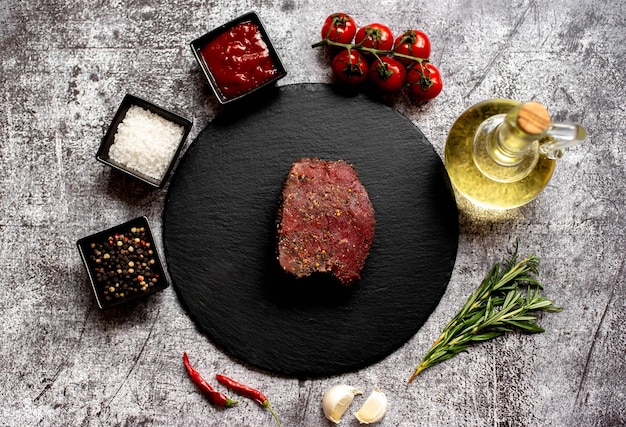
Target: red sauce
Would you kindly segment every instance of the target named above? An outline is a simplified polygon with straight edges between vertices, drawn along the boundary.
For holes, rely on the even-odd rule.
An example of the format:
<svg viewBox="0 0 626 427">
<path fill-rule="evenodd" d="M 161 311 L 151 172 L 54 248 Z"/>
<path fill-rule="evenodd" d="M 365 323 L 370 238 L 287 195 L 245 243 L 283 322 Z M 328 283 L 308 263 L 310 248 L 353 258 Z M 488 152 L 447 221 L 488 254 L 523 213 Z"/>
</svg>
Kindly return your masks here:
<svg viewBox="0 0 626 427">
<path fill-rule="evenodd" d="M 219 89 L 226 98 L 233 98 L 260 86 L 275 77 L 279 72 L 274 63 L 267 46 L 264 41 L 257 25 L 251 22 L 243 22 L 218 35 L 202 48 L 200 52 L 216 82 Z"/>
</svg>

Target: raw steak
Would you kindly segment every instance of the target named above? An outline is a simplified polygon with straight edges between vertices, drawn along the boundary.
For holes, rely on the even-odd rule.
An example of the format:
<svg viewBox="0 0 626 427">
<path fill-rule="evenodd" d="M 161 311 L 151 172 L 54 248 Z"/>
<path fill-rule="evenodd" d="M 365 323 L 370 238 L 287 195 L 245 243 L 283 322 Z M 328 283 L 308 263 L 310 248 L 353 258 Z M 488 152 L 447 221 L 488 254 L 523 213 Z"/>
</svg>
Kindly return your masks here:
<svg viewBox="0 0 626 427">
<path fill-rule="evenodd" d="M 294 162 L 284 185 L 282 193 L 281 205 L 278 212 L 277 236 L 278 260 L 284 270 L 298 277 L 308 276 L 315 272 L 325 272 L 333 274 L 342 284 L 348 285 L 360 278 L 360 272 L 368 255 L 373 240 L 375 224 L 374 210 L 366 190 L 360 181 L 357 173 L 353 166 L 342 160 L 337 161 L 303 158 Z"/>
</svg>

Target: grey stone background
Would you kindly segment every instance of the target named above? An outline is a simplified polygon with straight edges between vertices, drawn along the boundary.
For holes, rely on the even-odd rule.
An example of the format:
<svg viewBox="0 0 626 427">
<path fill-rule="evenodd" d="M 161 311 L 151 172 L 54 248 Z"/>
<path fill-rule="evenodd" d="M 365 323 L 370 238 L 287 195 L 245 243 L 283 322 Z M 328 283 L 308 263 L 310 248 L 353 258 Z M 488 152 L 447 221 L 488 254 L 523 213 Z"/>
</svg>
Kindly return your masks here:
<svg viewBox="0 0 626 427">
<path fill-rule="evenodd" d="M 626 294 L 624 253 L 626 168 L 624 99 L 626 6 L 622 1 L 552 0 L 484 1 L 316 0 L 181 1 L 171 0 L 33 0 L 26 2 L 0 1 L 1 96 L 0 100 L 0 424 L 12 426 L 45 425 L 200 425 L 257 426 L 274 424 L 268 413 L 247 400 L 226 412 L 212 407 L 190 382 L 180 361 L 185 350 L 205 375 L 226 373 L 264 390 L 287 426 L 327 426 L 320 407 L 323 392 L 341 381 L 369 391 L 376 385 L 387 393 L 391 406 L 380 426 L 616 426 L 626 424 Z M 189 143 L 219 111 L 190 52 L 188 42 L 209 30 L 252 9 L 260 14 L 290 74 L 280 84 L 331 81 L 328 60 L 323 51 L 310 49 L 327 14 L 341 10 L 351 13 L 360 24 L 381 21 L 397 32 L 416 26 L 432 38 L 432 60 L 442 71 L 445 88 L 440 98 L 418 107 L 401 95 L 393 105 L 420 127 L 441 155 L 448 129 L 462 110 L 486 98 L 503 97 L 544 102 L 556 119 L 582 123 L 590 137 L 560 161 L 552 181 L 540 197 L 525 207 L 502 213 L 478 210 L 459 198 L 461 230 L 458 258 L 447 292 L 429 320 L 407 344 L 376 365 L 337 377 L 307 380 L 276 377 L 241 364 L 216 348 L 188 319 L 171 288 L 134 306 L 101 313 L 95 304 L 74 243 L 79 238 L 143 214 L 149 217 L 160 243 L 161 214 L 166 190 L 149 190 L 94 161 L 97 146 L 125 93 L 130 92 L 194 119 Z M 548 296 L 566 308 L 563 313 L 544 315 L 539 322 L 547 331 L 534 337 L 515 334 L 481 345 L 425 372 L 410 386 L 405 381 L 430 345 L 492 265 L 509 251 L 517 237 L 523 254 L 534 252 L 542 258 L 541 276 Z M 340 425 L 358 425 L 350 415 Z"/>
</svg>

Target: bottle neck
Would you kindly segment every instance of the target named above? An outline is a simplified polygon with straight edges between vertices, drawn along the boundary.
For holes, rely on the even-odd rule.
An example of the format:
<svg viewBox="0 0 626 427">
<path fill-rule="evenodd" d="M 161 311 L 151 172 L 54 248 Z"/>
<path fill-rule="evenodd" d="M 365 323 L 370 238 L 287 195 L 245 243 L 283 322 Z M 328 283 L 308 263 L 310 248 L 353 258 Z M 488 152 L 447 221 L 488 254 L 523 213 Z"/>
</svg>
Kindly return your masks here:
<svg viewBox="0 0 626 427">
<path fill-rule="evenodd" d="M 513 167 L 525 162 L 526 157 L 537 155 L 538 141 L 535 137 L 520 130 L 515 125 L 515 114 L 508 114 L 501 123 L 494 128 L 493 133 L 488 139 L 488 143 L 486 147 L 488 154 L 494 162 L 504 167 Z"/>
<path fill-rule="evenodd" d="M 475 135 L 473 145 L 473 160 L 478 169 L 490 179 L 500 182 L 514 182 L 522 179 L 532 172 L 539 159 L 539 145 L 537 136 L 524 131 L 518 124 L 518 114 L 521 109 L 517 108 L 506 114 L 501 114 L 490 117 L 479 126 Z"/>
</svg>

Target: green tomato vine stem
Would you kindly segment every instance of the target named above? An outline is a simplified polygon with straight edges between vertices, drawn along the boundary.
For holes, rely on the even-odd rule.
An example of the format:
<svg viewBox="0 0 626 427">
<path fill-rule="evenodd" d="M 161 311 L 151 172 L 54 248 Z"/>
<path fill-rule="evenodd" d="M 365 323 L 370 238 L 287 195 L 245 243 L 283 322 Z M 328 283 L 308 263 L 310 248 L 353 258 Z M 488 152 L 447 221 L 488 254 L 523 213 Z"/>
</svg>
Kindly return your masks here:
<svg viewBox="0 0 626 427">
<path fill-rule="evenodd" d="M 356 44 L 343 43 L 332 41 L 326 38 L 316 43 L 312 44 L 312 48 L 327 46 L 347 49 L 351 51 L 351 49 L 371 54 L 380 62 L 380 56 L 387 56 L 405 59 L 419 64 L 426 63 L 430 63 L 429 59 L 398 53 L 393 49 L 387 50 L 372 48 L 363 46 L 363 42 Z"/>
</svg>

